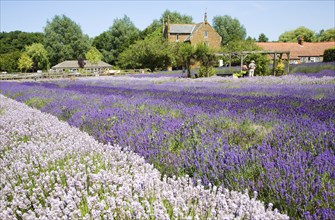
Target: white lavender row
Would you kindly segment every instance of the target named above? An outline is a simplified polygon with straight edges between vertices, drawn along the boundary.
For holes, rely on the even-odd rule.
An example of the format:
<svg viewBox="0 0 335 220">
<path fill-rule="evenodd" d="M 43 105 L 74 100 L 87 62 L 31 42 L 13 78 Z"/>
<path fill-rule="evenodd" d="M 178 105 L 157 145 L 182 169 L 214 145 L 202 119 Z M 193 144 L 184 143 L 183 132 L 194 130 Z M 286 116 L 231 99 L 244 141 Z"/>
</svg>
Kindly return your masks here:
<svg viewBox="0 0 335 220">
<path fill-rule="evenodd" d="M 43 113 L 0 95 L 0 130 L 0 219 L 62 219 L 77 218 L 88 219 L 92 218 L 113 219 L 127 218 L 134 219 L 238 219 L 244 218 L 251 219 L 288 219 L 288 217 L 272 210 L 272 203 L 265 207 L 262 202 L 256 200 L 257 193 L 250 199 L 246 191 L 244 194 L 216 187 L 204 188 L 201 184 L 193 185 L 189 178 L 161 178 L 160 173 L 140 157 L 131 152 L 122 152 L 118 146 L 104 145 L 99 143 L 88 135 L 48 114 Z"/>
</svg>

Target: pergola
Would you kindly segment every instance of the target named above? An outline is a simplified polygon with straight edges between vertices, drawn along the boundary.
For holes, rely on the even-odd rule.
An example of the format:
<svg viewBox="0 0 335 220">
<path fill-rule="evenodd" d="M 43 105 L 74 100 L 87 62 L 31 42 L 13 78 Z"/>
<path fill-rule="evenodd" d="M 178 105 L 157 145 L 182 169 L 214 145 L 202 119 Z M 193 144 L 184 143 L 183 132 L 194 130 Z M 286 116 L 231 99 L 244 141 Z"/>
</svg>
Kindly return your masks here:
<svg viewBox="0 0 335 220">
<path fill-rule="evenodd" d="M 243 62 L 246 57 L 250 54 L 266 54 L 273 55 L 273 75 L 275 75 L 275 68 L 277 64 L 276 59 L 278 54 L 280 59 L 281 59 L 283 54 L 286 54 L 287 56 L 287 60 L 289 61 L 290 59 L 290 51 L 240 51 L 242 52 L 238 52 L 220 53 L 215 53 L 216 56 L 229 56 L 229 61 L 230 59 L 229 65 L 231 68 L 231 60 L 233 56 L 235 56 L 240 57 L 241 61 L 241 69 L 242 71 Z M 287 72 L 289 72 L 289 63 L 288 61 L 287 64 Z"/>
</svg>

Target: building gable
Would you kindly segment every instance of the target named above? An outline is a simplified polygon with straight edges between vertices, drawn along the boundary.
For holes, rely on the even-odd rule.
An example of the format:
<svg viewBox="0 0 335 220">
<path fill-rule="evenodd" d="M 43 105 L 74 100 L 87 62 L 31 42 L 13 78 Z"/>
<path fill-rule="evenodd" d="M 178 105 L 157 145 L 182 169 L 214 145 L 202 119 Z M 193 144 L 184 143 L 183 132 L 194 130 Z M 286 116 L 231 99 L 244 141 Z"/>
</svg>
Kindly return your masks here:
<svg viewBox="0 0 335 220">
<path fill-rule="evenodd" d="M 207 21 L 207 14 L 203 22 L 196 24 L 171 24 L 168 22 L 165 24 L 163 24 L 163 36 L 168 39 L 169 42 L 188 42 L 193 45 L 197 45 L 199 43 L 204 43 L 213 49 L 218 50 L 220 49 L 222 40 L 220 36 L 214 29 Z"/>
</svg>

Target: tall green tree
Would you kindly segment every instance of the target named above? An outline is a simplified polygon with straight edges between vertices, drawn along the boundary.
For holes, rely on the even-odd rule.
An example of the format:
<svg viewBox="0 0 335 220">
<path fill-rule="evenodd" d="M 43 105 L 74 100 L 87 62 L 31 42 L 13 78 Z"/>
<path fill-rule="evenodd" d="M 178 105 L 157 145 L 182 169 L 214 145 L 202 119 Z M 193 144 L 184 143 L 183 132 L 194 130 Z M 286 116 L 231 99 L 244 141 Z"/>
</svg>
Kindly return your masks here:
<svg viewBox="0 0 335 220">
<path fill-rule="evenodd" d="M 163 39 L 159 29 L 158 28 L 155 32 L 148 36 L 143 40 L 138 41 L 120 54 L 118 65 L 119 65 L 123 68 L 148 68 L 152 71 L 159 69 L 163 69 L 171 65 L 174 61 L 174 57 L 170 46 L 166 39 Z"/>
<path fill-rule="evenodd" d="M 48 56 L 47 52 L 44 47 L 43 44 L 39 43 L 35 43 L 29 46 L 26 46 L 26 51 L 27 55 L 31 58 L 33 62 L 33 67 L 32 65 L 33 71 L 36 71 L 38 69 L 45 70 L 49 69 L 49 65 Z"/>
<path fill-rule="evenodd" d="M 92 46 L 98 49 L 101 53 L 103 57 L 102 56 L 102 60 L 108 63 L 112 63 L 113 59 L 113 55 L 111 51 L 112 49 L 112 43 L 111 45 L 112 40 L 111 33 L 108 31 L 106 31 L 97 36 L 93 39 Z"/>
<path fill-rule="evenodd" d="M 213 19 L 213 27 L 218 33 L 222 38 L 222 45 L 226 45 L 230 43 L 228 42 L 239 40 L 244 40 L 246 37 L 246 30 L 243 25 L 241 25 L 238 19 L 226 15 L 224 16 L 215 16 Z"/>
<path fill-rule="evenodd" d="M 47 51 L 50 58 L 51 65 L 54 65 L 65 60 L 76 60 L 80 57 L 84 57 L 85 53 L 89 50 L 90 44 L 88 36 L 83 34 L 81 27 L 65 15 L 60 16 L 56 15 L 51 21 L 47 21 L 47 25 L 44 29 L 45 37 L 45 47 Z"/>
<path fill-rule="evenodd" d="M 202 77 L 209 77 L 214 75 L 215 73 L 215 71 L 214 66 L 217 61 L 216 57 L 214 54 L 214 53 L 207 45 L 203 44 L 197 44 L 195 51 L 195 54 L 196 60 L 200 62 L 201 66 L 200 65 L 199 76 Z"/>
<path fill-rule="evenodd" d="M 18 66 L 20 70 L 25 72 L 30 69 L 31 69 L 33 65 L 33 61 L 26 53 L 22 53 L 22 54 L 18 61 Z"/>
<path fill-rule="evenodd" d="M 15 72 L 19 71 L 18 65 L 18 61 L 21 56 L 22 52 L 21 52 L 17 50 L 12 51 L 14 52 L 9 52 L 4 54 L 0 54 L 0 70 L 2 71 L 11 72 Z"/>
<path fill-rule="evenodd" d="M 319 36 L 318 35 L 318 40 L 322 42 L 331 41 L 335 41 L 335 28 L 331 28 L 333 29 L 324 30 L 326 31 L 322 30 L 321 29 Z"/>
<path fill-rule="evenodd" d="M 102 52 L 105 61 L 111 64 L 117 64 L 119 54 L 126 50 L 130 45 L 134 43 L 139 39 L 139 35 L 140 31 L 139 30 L 130 19 L 128 16 L 124 15 L 123 19 L 115 19 L 113 24 L 108 31 L 103 33 L 93 40 L 93 44 L 98 50 Z"/>
<path fill-rule="evenodd" d="M 297 42 L 297 41 L 299 37 L 303 37 L 304 41 L 307 42 L 315 42 L 317 38 L 316 37 L 316 33 L 313 31 L 305 27 L 302 26 L 294 30 L 284 32 L 284 33 L 279 36 L 279 41 L 282 42 Z"/>
<path fill-rule="evenodd" d="M 192 16 L 185 15 L 185 14 L 183 15 L 176 11 L 165 10 L 162 15 L 160 19 L 162 22 L 163 18 L 167 23 L 167 19 L 169 19 L 170 23 L 175 24 L 189 24 L 193 23 L 193 19 Z"/>
<path fill-rule="evenodd" d="M 192 45 L 188 43 L 177 42 L 177 53 L 176 58 L 177 64 L 184 66 L 187 71 L 187 77 L 190 78 L 191 76 L 191 67 L 194 63 L 195 61 L 195 47 Z"/>
<path fill-rule="evenodd" d="M 1 44 L 0 50 L 0 54 L 2 54 L 12 52 L 16 50 L 20 51 L 24 51 L 25 47 L 34 43 L 43 43 L 44 41 L 44 34 L 39 32 L 33 33 L 24 32 L 20 31 L 13 31 L 8 33 L 4 32 L 0 32 L 0 46 Z"/>
<path fill-rule="evenodd" d="M 103 56 L 99 51 L 99 50 L 94 47 L 90 47 L 92 48 L 87 52 L 85 56 L 88 61 L 92 64 L 97 64 L 103 57 Z"/>
<path fill-rule="evenodd" d="M 267 38 L 266 35 L 263 33 L 261 33 L 258 38 L 258 42 L 268 42 L 269 38 L 268 40 L 268 36 Z"/>
</svg>

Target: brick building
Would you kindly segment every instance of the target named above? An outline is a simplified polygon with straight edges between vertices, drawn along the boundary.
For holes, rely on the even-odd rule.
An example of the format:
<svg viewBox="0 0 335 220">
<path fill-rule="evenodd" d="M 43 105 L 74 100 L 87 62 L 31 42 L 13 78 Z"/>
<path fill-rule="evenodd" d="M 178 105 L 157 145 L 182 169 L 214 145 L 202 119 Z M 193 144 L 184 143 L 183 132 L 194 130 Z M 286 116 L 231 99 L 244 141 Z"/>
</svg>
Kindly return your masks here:
<svg viewBox="0 0 335 220">
<path fill-rule="evenodd" d="M 204 21 L 200 23 L 194 24 L 170 24 L 169 18 L 165 25 L 163 21 L 163 36 L 168 39 L 169 42 L 186 42 L 192 45 L 196 45 L 199 43 L 204 43 L 214 50 L 220 51 L 219 50 L 221 46 L 221 41 L 222 41 L 221 37 L 207 21 L 207 13 L 205 13 Z"/>
</svg>

